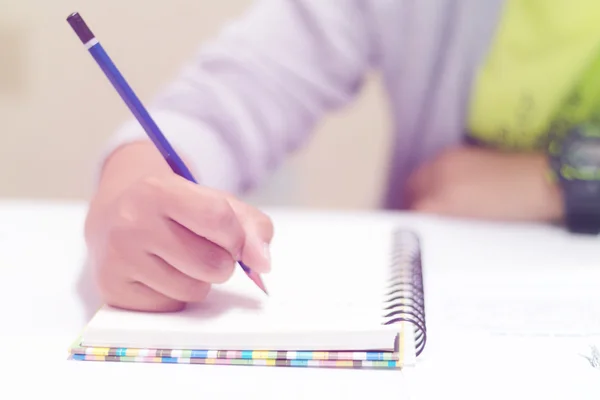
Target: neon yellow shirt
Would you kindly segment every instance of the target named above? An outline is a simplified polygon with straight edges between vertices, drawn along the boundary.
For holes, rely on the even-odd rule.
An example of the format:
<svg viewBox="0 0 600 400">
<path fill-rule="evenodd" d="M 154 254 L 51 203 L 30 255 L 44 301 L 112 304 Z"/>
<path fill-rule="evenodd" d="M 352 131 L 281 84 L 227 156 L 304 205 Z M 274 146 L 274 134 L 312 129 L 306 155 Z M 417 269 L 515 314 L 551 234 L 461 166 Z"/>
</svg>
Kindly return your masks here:
<svg viewBox="0 0 600 400">
<path fill-rule="evenodd" d="M 468 118 L 469 136 L 484 144 L 503 149 L 530 151 L 545 148 L 551 135 L 563 133 L 565 128 L 594 118 L 595 113 L 600 112 L 600 0 L 507 0 L 491 49 L 475 81 Z"/>
</svg>

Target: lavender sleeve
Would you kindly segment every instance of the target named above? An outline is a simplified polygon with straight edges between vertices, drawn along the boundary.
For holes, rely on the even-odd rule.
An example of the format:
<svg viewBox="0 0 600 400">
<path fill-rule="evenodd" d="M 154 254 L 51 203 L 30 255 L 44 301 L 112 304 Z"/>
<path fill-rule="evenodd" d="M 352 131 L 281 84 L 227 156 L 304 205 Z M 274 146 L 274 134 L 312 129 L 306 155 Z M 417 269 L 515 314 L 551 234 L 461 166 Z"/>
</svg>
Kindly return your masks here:
<svg viewBox="0 0 600 400">
<path fill-rule="evenodd" d="M 191 163 L 190 168 L 201 184 L 240 194 L 255 185 L 281 163 L 286 155 L 305 143 L 313 128 L 323 114 L 348 103 L 359 89 L 370 63 L 370 36 L 365 17 L 359 0 L 260 0 L 245 15 L 226 26 L 214 40 L 202 46 L 196 58 L 183 69 L 179 76 L 162 91 L 150 108 L 150 112 L 176 150 Z M 120 145 L 147 138 L 137 121 L 128 121 L 115 133 L 105 150 L 106 156 Z"/>
</svg>

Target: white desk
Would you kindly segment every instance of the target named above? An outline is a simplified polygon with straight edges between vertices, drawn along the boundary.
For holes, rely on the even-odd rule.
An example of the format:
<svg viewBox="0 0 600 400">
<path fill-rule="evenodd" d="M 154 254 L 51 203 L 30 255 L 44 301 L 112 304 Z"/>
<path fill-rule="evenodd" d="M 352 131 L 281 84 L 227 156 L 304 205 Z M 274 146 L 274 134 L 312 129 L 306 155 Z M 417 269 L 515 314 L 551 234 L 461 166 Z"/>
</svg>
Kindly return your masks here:
<svg viewBox="0 0 600 400">
<path fill-rule="evenodd" d="M 600 290 L 600 241 L 595 238 L 573 238 L 557 229 L 532 226 L 519 227 L 450 221 L 406 215 L 395 215 L 399 222 L 418 230 L 423 236 L 427 298 L 429 341 L 420 364 L 413 370 L 399 371 L 324 370 L 292 368 L 104 363 L 66 361 L 67 349 L 87 320 L 75 290 L 78 274 L 85 257 L 82 229 L 85 208 L 83 204 L 16 202 L 0 202 L 0 339 L 2 343 L 0 386 L 1 398 L 18 399 L 32 395 L 43 398 L 56 395 L 62 398 L 136 398 L 166 396 L 173 398 L 272 398 L 276 399 L 317 398 L 351 398 L 478 399 L 530 398 L 535 399 L 600 399 L 600 370 L 593 369 L 571 344 L 582 344 L 586 339 L 546 339 L 542 338 L 505 339 L 480 336 L 475 329 L 468 331 L 468 320 L 452 314 L 461 303 L 452 295 L 477 286 L 477 282 L 503 280 L 502 276 L 520 277 L 531 284 L 532 273 L 543 278 L 544 271 L 571 270 L 572 274 L 540 281 L 542 286 L 557 288 L 556 278 L 586 296 L 595 289 Z M 520 309 L 500 317 L 501 322 L 517 328 Z M 276 224 L 293 221 L 298 215 L 279 211 L 273 213 Z M 593 329 L 599 324 L 582 324 L 579 329 Z M 484 303 L 481 313 L 475 320 L 486 319 Z M 599 296 L 586 301 L 598 306 Z M 561 313 L 570 311 L 567 298 Z M 496 319 L 492 318 L 482 325 L 490 327 Z M 374 219 L 385 220 L 390 215 L 377 215 Z M 449 298 L 457 303 L 448 308 Z"/>
</svg>

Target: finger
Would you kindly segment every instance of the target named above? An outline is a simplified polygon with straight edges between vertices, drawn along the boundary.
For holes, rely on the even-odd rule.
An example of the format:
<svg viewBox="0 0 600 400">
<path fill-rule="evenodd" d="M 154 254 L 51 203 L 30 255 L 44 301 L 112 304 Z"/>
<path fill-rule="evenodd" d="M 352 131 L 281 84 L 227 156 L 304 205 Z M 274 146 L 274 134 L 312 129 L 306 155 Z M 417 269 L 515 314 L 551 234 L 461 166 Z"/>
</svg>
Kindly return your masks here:
<svg viewBox="0 0 600 400">
<path fill-rule="evenodd" d="M 253 270 L 259 273 L 268 273 L 271 269 L 270 244 L 274 234 L 274 228 L 271 219 L 264 213 L 252 206 L 235 199 L 230 199 L 230 203 L 235 212 L 242 224 L 246 232 L 246 238 L 243 249 L 241 260 Z"/>
<path fill-rule="evenodd" d="M 106 304 L 118 308 L 136 311 L 151 312 L 172 312 L 182 310 L 185 306 L 185 302 L 179 301 L 168 297 L 156 291 L 141 283 L 119 276 L 105 268 L 101 268 L 99 273 L 98 280 L 99 289 Z M 122 265 L 116 271 L 123 271 L 128 270 L 127 265 Z"/>
<path fill-rule="evenodd" d="M 139 282 L 129 282 L 126 289 L 122 295 L 107 302 L 111 306 L 133 311 L 152 312 L 158 312 L 162 313 L 179 311 L 185 308 L 186 303 L 168 297 L 158 292 Z"/>
<path fill-rule="evenodd" d="M 229 252 L 218 245 L 196 234 L 173 220 L 167 219 L 161 221 L 162 226 L 157 227 L 152 237 L 147 238 L 147 251 L 161 259 L 172 268 L 196 281 L 202 281 L 212 283 L 222 283 L 228 280 L 234 272 L 235 261 Z"/>
<path fill-rule="evenodd" d="M 176 269 L 160 258 L 154 255 L 148 254 L 142 268 L 138 269 L 139 272 L 133 276 L 134 280 L 167 297 L 178 301 L 187 303 L 194 302 L 199 302 L 205 299 L 210 289 L 210 283 L 197 280 L 187 275 Z"/>
<path fill-rule="evenodd" d="M 146 181 L 146 185 L 153 197 L 157 199 L 160 210 L 164 217 L 175 221 L 197 235 L 203 237 L 225 249 L 236 259 L 242 254 L 246 234 L 238 218 L 228 200 L 219 193 L 211 189 L 202 187 L 175 175 L 172 179 L 158 179 L 150 178 Z"/>
</svg>

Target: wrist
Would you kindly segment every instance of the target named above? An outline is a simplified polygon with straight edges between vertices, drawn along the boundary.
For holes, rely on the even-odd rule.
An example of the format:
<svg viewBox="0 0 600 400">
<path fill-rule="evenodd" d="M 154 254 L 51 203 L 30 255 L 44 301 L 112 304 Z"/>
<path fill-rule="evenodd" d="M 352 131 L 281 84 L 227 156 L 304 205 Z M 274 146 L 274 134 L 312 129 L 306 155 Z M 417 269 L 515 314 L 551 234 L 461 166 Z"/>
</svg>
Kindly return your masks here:
<svg viewBox="0 0 600 400">
<path fill-rule="evenodd" d="M 596 121 L 578 125 L 569 130 L 564 137 L 559 140 L 554 141 L 554 145 L 550 147 L 548 152 L 562 192 L 564 208 L 563 220 L 569 231 L 576 233 L 588 233 L 595 234 L 600 233 L 600 126 Z"/>
</svg>

